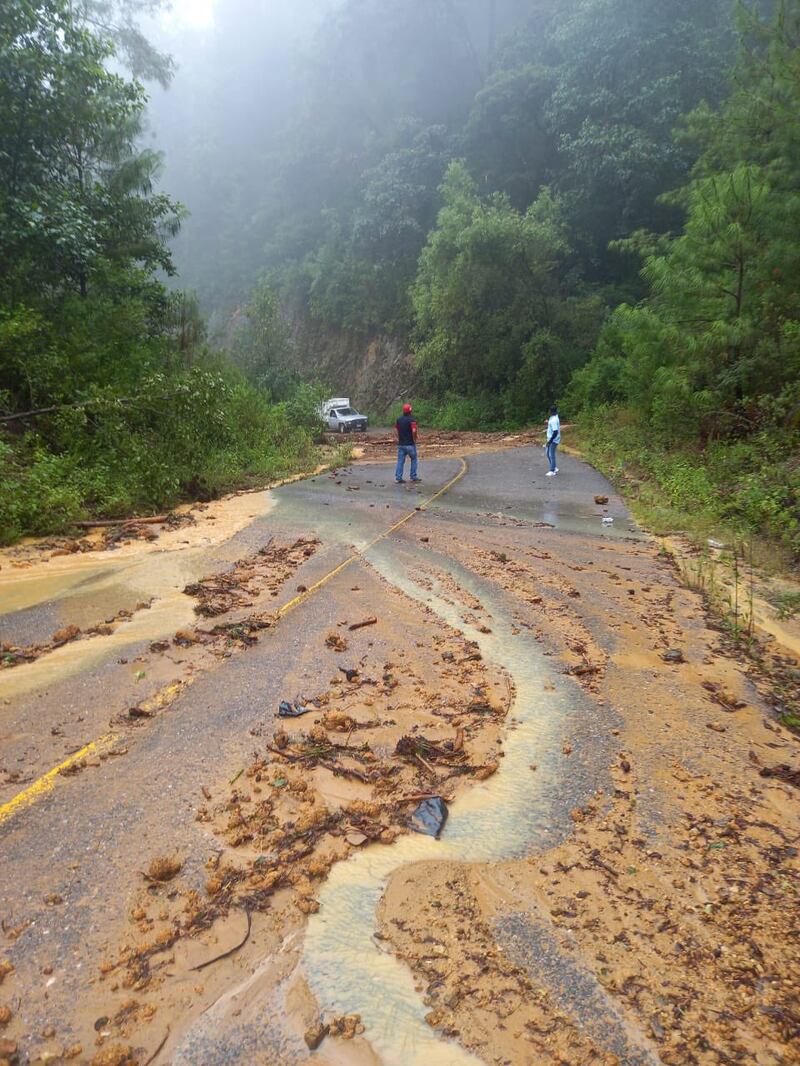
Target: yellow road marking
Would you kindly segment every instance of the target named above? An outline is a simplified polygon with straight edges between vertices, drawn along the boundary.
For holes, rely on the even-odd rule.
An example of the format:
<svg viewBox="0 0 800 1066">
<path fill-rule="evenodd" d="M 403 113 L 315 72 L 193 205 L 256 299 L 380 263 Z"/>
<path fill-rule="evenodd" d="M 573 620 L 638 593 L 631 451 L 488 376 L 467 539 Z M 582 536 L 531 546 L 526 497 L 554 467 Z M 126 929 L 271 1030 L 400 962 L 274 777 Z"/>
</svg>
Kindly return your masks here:
<svg viewBox="0 0 800 1066">
<path fill-rule="evenodd" d="M 460 458 L 461 468 L 458 474 L 453 478 L 435 494 L 424 502 L 419 508 L 412 511 L 386 530 L 379 534 L 370 541 L 359 551 L 353 554 L 307 589 L 289 601 L 276 612 L 277 617 L 281 618 L 306 600 L 317 591 L 354 562 L 362 557 L 363 553 L 407 523 L 417 514 L 424 511 L 462 478 L 466 473 L 468 468 L 465 460 Z"/>
<path fill-rule="evenodd" d="M 85 746 L 45 774 L 8 802 L 0 806 L 0 825 L 22 810 L 32 805 L 46 794 L 53 790 L 62 771 L 67 770 L 88 756 L 97 755 L 110 749 L 119 738 L 116 734 L 109 733 Z M 424 511 L 458 482 L 467 472 L 467 462 L 461 457 L 461 468 L 458 474 L 437 492 L 412 511 L 367 543 L 361 551 L 353 554 L 302 593 L 292 599 L 277 611 L 277 617 L 282 617 L 298 606 L 362 556 L 364 552 L 406 524 L 417 514 Z M 154 711 L 168 706 L 194 680 L 190 678 L 166 686 L 140 705 L 145 711 Z"/>
<path fill-rule="evenodd" d="M 95 741 L 91 742 L 70 756 L 60 764 L 38 779 L 29 787 L 17 795 L 10 801 L 0 807 L 0 824 L 5 822 L 21 810 L 31 805 L 54 788 L 59 775 L 87 757 L 93 755 L 98 755 L 110 748 L 118 738 L 115 734 L 108 734 Z"/>
<path fill-rule="evenodd" d="M 96 740 L 91 742 L 70 756 L 63 762 L 42 776 L 8 802 L 0 806 L 0 825 L 12 817 L 21 810 L 33 804 L 54 788 L 62 771 L 68 770 L 89 756 L 96 755 L 111 749 L 119 738 L 117 734 L 109 733 Z M 174 701 L 181 692 L 192 683 L 193 678 L 171 683 L 140 704 L 143 710 L 153 712 L 164 708 Z"/>
</svg>

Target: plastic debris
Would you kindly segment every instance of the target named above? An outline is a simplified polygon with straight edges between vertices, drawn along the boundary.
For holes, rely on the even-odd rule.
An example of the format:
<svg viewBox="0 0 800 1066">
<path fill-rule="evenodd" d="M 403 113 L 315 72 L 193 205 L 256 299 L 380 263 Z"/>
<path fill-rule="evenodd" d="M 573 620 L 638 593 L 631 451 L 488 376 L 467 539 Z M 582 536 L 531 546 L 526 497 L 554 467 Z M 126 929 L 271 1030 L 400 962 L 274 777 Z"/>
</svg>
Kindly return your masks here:
<svg viewBox="0 0 800 1066">
<path fill-rule="evenodd" d="M 278 716 L 282 718 L 296 718 L 315 710 L 315 708 L 302 706 L 296 699 L 293 705 L 287 701 L 281 701 L 278 712 Z"/>
<path fill-rule="evenodd" d="M 438 838 L 448 817 L 448 809 L 444 800 L 438 796 L 425 799 L 415 808 L 410 817 L 409 824 L 411 829 L 418 833 Z"/>
<path fill-rule="evenodd" d="M 614 522 L 614 518 L 611 516 L 604 516 L 602 519 L 602 525 L 612 525 Z"/>
</svg>

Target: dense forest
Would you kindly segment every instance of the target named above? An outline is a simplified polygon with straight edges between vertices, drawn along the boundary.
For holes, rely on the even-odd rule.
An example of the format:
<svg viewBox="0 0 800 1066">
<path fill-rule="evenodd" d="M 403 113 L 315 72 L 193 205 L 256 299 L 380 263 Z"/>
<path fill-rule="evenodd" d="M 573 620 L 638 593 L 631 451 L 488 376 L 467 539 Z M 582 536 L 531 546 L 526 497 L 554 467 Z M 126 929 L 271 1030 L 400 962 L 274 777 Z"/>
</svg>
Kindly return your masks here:
<svg viewBox="0 0 800 1066">
<path fill-rule="evenodd" d="M 192 300 L 166 288 L 164 280 L 175 273 L 169 243 L 181 224 L 185 209 L 155 188 L 161 160 L 142 143 L 146 96 L 141 84 L 117 72 L 122 59 L 143 75 L 168 79 L 171 63 L 136 30 L 131 19 L 144 4 L 135 2 L 117 8 L 106 0 L 14 2 L 0 11 L 0 403 L 3 431 L 0 435 L 0 539 L 11 540 L 25 532 L 45 533 L 65 529 L 74 518 L 158 509 L 188 495 L 210 495 L 244 482 L 305 467 L 313 461 L 313 407 L 302 393 L 277 406 L 225 360 L 203 346 L 203 329 Z"/>
<path fill-rule="evenodd" d="M 454 428 L 493 428 L 538 423 L 554 399 L 578 426 L 583 448 L 662 507 L 664 524 L 686 513 L 746 536 L 758 531 L 800 555 L 800 240 L 800 9 L 792 0 L 330 0 L 284 5 L 218 0 L 213 32 L 151 44 L 140 19 L 158 0 L 8 4 L 0 18 L 2 66 L 13 74 L 0 89 L 0 298 L 0 406 L 12 420 L 0 442 L 7 485 L 0 506 L 2 535 L 58 527 L 75 515 L 159 506 L 188 493 L 209 493 L 311 458 L 315 345 L 321 337 L 341 336 L 344 350 L 364 350 L 372 337 L 392 337 L 409 355 L 394 395 L 412 392 L 423 422 Z M 22 420 L 18 414 L 50 406 L 57 410 Z M 167 149 L 164 175 L 152 142 Z"/>
</svg>

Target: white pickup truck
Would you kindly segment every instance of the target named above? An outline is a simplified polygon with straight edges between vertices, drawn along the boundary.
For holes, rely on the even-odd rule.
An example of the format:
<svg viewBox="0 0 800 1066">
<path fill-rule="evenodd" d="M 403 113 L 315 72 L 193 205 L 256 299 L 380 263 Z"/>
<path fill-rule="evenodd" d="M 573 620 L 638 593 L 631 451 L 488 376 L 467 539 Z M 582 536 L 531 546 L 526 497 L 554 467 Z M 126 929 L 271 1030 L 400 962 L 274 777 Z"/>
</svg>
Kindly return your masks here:
<svg viewBox="0 0 800 1066">
<path fill-rule="evenodd" d="M 356 431 L 361 432 L 366 431 L 368 424 L 367 417 L 362 415 L 350 406 L 350 398 L 332 398 L 319 407 L 319 413 L 329 430 L 334 432 L 343 433 Z"/>
</svg>

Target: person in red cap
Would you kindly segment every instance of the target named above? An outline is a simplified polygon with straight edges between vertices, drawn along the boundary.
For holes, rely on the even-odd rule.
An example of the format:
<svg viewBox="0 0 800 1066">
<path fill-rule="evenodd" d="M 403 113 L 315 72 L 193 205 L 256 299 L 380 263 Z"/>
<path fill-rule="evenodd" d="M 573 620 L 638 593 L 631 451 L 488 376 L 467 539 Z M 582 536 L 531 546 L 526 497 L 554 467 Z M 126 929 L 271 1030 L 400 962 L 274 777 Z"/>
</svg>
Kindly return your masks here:
<svg viewBox="0 0 800 1066">
<path fill-rule="evenodd" d="M 406 403 L 403 407 L 403 415 L 396 420 L 395 429 L 398 446 L 398 452 L 396 472 L 396 483 L 404 483 L 405 458 L 410 458 L 411 463 L 410 470 L 411 482 L 418 482 L 422 479 L 418 478 L 417 439 L 417 424 L 413 417 L 411 405 Z"/>
</svg>

